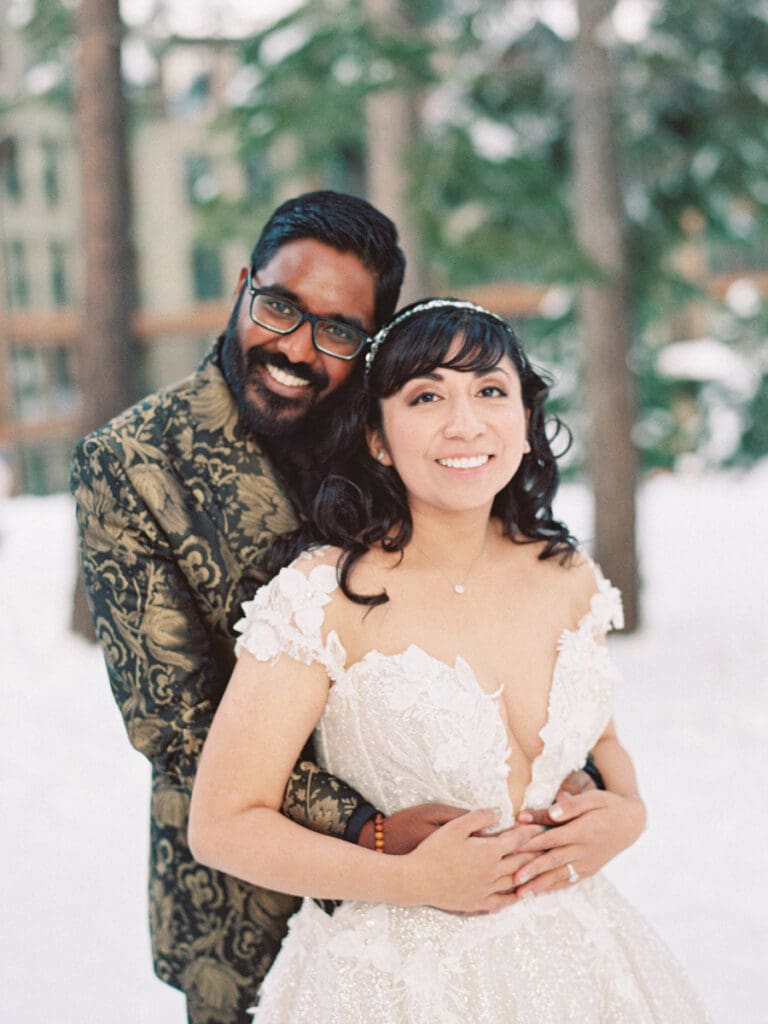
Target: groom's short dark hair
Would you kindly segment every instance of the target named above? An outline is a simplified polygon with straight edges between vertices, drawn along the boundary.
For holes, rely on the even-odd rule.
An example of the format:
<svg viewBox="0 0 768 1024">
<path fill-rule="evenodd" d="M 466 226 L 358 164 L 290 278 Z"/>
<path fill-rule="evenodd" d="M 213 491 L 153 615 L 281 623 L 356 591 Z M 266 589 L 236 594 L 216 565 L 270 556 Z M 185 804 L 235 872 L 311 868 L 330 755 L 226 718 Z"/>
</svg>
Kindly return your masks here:
<svg viewBox="0 0 768 1024">
<path fill-rule="evenodd" d="M 376 277 L 374 314 L 377 328 L 390 319 L 396 307 L 405 269 L 405 260 L 398 243 L 397 229 L 392 221 L 363 198 L 327 190 L 304 193 L 286 201 L 274 211 L 265 225 L 251 255 L 251 270 L 256 271 L 268 264 L 279 249 L 290 242 L 305 239 L 317 240 L 341 252 L 354 254 Z"/>
</svg>

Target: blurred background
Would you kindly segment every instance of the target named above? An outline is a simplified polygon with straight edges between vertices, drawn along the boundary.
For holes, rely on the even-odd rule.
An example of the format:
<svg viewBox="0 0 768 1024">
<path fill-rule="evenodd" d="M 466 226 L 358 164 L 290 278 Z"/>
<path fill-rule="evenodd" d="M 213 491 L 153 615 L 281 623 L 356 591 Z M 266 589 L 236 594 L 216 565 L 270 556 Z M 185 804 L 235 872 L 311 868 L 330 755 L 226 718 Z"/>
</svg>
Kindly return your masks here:
<svg viewBox="0 0 768 1024">
<path fill-rule="evenodd" d="M 753 0 L 177 0 L 0 0 L 0 500 L 0 577 L 13 701 L 29 734 L 46 716 L 56 682 L 39 662 L 32 677 L 22 645 L 36 644 L 20 615 L 41 628 L 31 584 L 45 588 L 56 571 L 57 636 L 70 679 L 84 675 L 107 693 L 96 651 L 75 648 L 68 632 L 75 554 L 67 482 L 72 442 L 144 394 L 191 372 L 227 321 L 233 288 L 265 218 L 281 200 L 304 190 L 325 187 L 364 195 L 397 221 L 409 265 L 403 302 L 428 293 L 469 297 L 512 319 L 533 358 L 554 376 L 554 407 L 572 427 L 575 440 L 562 462 L 576 528 L 625 595 L 629 631 L 645 627 L 624 649 L 641 658 L 640 685 L 664 672 L 665 659 L 685 632 L 692 647 L 676 649 L 676 710 L 687 715 L 705 691 L 714 702 L 711 718 L 688 735 L 689 751 L 723 770 L 729 786 L 696 794 L 698 778 L 690 765 L 689 809 L 711 814 L 713 792 L 724 801 L 748 789 L 768 732 L 764 703 L 754 686 L 766 634 L 754 611 L 767 596 L 751 551 L 763 527 L 755 512 L 768 491 L 768 328 L 768 2 Z M 740 966 L 716 989 L 717 938 L 687 963 L 723 1009 L 737 976 L 743 999 L 731 1021 L 764 1020 L 755 1003 L 758 947 L 752 890 L 730 879 L 732 903 L 716 927 L 730 918 Z M 654 920 L 675 932 L 674 893 L 661 888 Z M 40 776 L 24 773 L 10 799 L 27 808 Z M 103 779 L 117 791 L 141 764 L 125 744 L 129 767 Z M 2 752 L 9 772 L 25 763 L 26 738 Z M 727 673 L 732 702 L 742 701 L 742 718 L 729 720 L 721 686 Z M 678 611 L 694 587 L 698 630 Z M 649 882 L 636 861 L 626 878 L 643 895 Z M 708 908 L 701 902 L 693 916 L 698 937 L 707 935 Z M 640 745 L 666 726 L 641 716 Z M 123 1019 L 94 1009 L 66 1020 Z M 111 744 L 93 718 L 88 743 Z M 671 767 L 662 763 L 657 778 L 660 800 Z M 667 755 L 674 761 L 680 740 L 670 735 Z M 671 829 L 679 812 L 669 803 L 666 818 Z M 123 901 L 141 915 L 141 896 Z M 765 841 L 751 820 L 753 847 Z M 702 869 L 688 881 L 704 888 Z"/>
<path fill-rule="evenodd" d="M 554 373 L 556 406 L 575 431 L 575 443 L 563 462 L 567 474 L 588 475 L 595 497 L 595 554 L 625 592 L 629 627 L 640 621 L 634 515 L 636 482 L 653 471 L 748 468 L 768 452 L 768 176 L 768 17 L 764 0 L 506 0 L 295 0 L 191 2 L 155 0 L 0 0 L 0 464 L 12 493 L 43 494 L 66 489 L 71 443 L 141 395 L 190 371 L 227 321 L 231 292 L 264 219 L 281 199 L 323 186 L 365 195 L 398 223 L 409 266 L 403 302 L 429 293 L 468 296 L 513 319 L 535 358 Z"/>
<path fill-rule="evenodd" d="M 87 0 L 0 0 L 0 455 L 12 472 L 14 491 L 41 494 L 66 488 L 68 448 L 80 434 L 93 389 L 105 386 L 82 352 L 88 295 L 87 230 L 98 230 L 83 204 L 123 204 L 126 212 L 113 215 L 132 267 L 116 266 L 98 283 L 103 304 L 132 307 L 130 372 L 122 382 L 122 404 L 189 371 L 226 321 L 232 288 L 265 216 L 282 198 L 310 188 L 329 187 L 365 195 L 396 219 L 406 248 L 410 275 L 404 301 L 425 293 L 472 295 L 515 321 L 533 354 L 556 375 L 556 397 L 578 437 L 567 464 L 574 473 L 585 465 L 585 336 L 580 292 L 587 283 L 619 284 L 634 407 L 633 439 L 641 470 L 746 466 L 768 452 L 768 365 L 764 341 L 768 319 L 768 27 L 765 3 L 718 0 L 588 0 L 584 9 L 601 14 L 589 40 L 580 39 L 576 0 L 418 0 L 283 0 L 194 2 Z M 105 92 L 103 69 L 86 60 L 107 20 L 122 45 L 123 108 L 114 103 L 96 125 L 83 111 L 90 91 Z M 126 182 L 91 172 L 109 147 L 126 151 Z M 588 234 L 597 219 L 604 249 Z M 106 360 L 111 339 L 99 339 Z"/>
</svg>

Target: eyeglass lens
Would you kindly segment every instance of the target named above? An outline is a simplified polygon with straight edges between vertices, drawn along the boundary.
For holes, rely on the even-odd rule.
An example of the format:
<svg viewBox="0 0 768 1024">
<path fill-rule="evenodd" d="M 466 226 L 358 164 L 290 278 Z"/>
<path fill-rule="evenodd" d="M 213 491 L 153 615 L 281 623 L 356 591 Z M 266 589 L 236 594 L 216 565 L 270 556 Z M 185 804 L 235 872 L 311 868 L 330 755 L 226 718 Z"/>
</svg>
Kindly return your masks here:
<svg viewBox="0 0 768 1024">
<path fill-rule="evenodd" d="M 278 296 L 267 293 L 255 293 L 252 298 L 251 313 L 254 320 L 262 326 L 279 333 L 289 333 L 298 327 L 307 314 L 299 308 Z M 364 336 L 354 328 L 337 321 L 311 318 L 313 323 L 314 339 L 316 346 L 329 354 L 349 357 L 356 354 L 365 340 Z"/>
</svg>

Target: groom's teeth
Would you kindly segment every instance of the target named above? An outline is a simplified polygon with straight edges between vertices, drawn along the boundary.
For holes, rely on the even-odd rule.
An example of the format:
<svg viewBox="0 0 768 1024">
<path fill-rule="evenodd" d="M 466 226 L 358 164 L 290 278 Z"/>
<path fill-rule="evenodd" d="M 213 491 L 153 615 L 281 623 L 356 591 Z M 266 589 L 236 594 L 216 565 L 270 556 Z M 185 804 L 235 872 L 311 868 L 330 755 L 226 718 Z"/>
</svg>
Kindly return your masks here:
<svg viewBox="0 0 768 1024">
<path fill-rule="evenodd" d="M 477 455 L 479 456 L 456 458 L 443 458 L 436 460 L 442 465 L 448 468 L 465 469 L 477 468 L 487 463 L 489 459 L 489 455 Z"/>
<path fill-rule="evenodd" d="M 269 375 L 279 383 L 291 387 L 306 387 L 310 386 L 310 382 L 303 378 L 299 378 L 288 373 L 270 364 L 266 364 L 266 370 Z"/>
</svg>

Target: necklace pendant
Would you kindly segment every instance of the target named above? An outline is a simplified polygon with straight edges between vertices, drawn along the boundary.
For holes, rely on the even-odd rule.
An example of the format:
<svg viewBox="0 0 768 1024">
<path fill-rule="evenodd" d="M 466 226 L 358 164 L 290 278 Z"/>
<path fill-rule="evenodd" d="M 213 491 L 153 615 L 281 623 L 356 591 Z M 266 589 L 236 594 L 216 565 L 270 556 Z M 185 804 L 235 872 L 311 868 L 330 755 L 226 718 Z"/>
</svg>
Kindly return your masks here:
<svg viewBox="0 0 768 1024">
<path fill-rule="evenodd" d="M 465 591 L 465 587 L 461 584 L 456 583 L 458 584 L 454 584 L 454 588 L 453 588 L 456 593 L 462 595 Z"/>
</svg>

